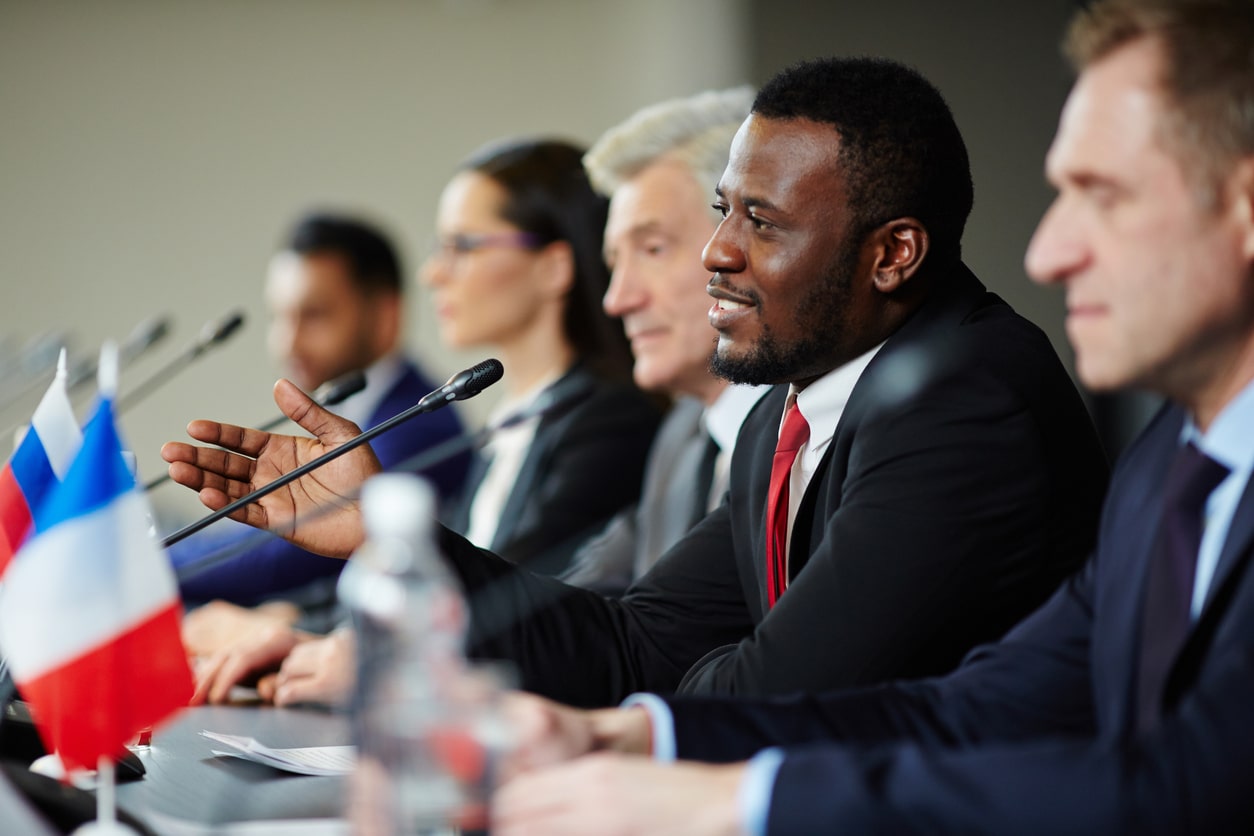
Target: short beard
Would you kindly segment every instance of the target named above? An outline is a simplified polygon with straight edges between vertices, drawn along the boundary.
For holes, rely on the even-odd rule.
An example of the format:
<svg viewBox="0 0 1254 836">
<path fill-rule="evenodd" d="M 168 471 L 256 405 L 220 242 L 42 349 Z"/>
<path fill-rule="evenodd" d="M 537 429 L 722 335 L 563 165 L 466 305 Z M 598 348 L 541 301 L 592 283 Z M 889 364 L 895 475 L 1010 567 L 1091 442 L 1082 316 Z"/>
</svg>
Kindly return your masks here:
<svg viewBox="0 0 1254 836">
<path fill-rule="evenodd" d="M 804 334 L 791 343 L 784 343 L 765 325 L 761 336 L 743 357 L 726 357 L 716 348 L 710 362 L 710 370 L 716 376 L 735 384 L 768 385 L 790 382 L 830 370 L 821 368 L 833 351 L 832 329 L 847 329 L 849 300 L 858 258 L 858 248 L 842 247 L 829 271 L 803 299 L 800 310 L 795 314 Z"/>
<path fill-rule="evenodd" d="M 791 344 L 782 344 L 770 330 L 766 330 L 747 355 L 739 357 L 725 357 L 716 350 L 710 361 L 710 370 L 716 376 L 735 384 L 766 385 L 788 382 L 817 354 L 824 352 L 827 347 L 824 341 L 813 336 Z"/>
</svg>

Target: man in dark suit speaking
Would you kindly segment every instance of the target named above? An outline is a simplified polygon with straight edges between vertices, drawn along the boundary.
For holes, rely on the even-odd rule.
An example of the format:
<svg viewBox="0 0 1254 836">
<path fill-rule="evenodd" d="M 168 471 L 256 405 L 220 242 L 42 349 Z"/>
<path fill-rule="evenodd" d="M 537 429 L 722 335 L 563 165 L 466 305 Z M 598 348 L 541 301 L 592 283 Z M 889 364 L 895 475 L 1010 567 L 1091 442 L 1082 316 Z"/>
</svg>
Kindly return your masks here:
<svg viewBox="0 0 1254 836">
<path fill-rule="evenodd" d="M 617 601 L 527 573 L 447 532 L 441 540 L 472 601 L 471 654 L 514 660 L 524 688 L 586 706 L 612 704 L 636 689 L 769 695 L 949 671 L 974 644 L 996 638 L 1049 595 L 1090 548 L 1106 470 L 1080 398 L 1043 334 L 983 287 L 960 261 L 960 240 L 973 197 L 966 148 L 942 96 L 915 72 L 890 62 L 856 60 L 812 65 L 761 91 L 735 139 L 714 200 L 723 217 L 705 251 L 718 372 L 737 382 L 779 384 L 746 419 L 733 458 L 727 498 Z M 163 449 L 175 479 L 197 489 L 212 508 L 249 489 L 262 467 L 284 472 L 345 436 L 343 426 L 289 387 L 277 388 L 278 403 L 319 438 L 271 443 L 272 436 L 199 421 L 189 431 L 199 442 L 225 443 L 236 457 L 173 442 Z M 346 556 L 360 539 L 360 525 L 351 511 L 295 527 L 295 539 L 322 553 Z M 255 524 L 287 530 L 293 514 L 308 510 L 309 491 L 278 491 L 240 516 Z M 364 449 L 323 470 L 314 489 L 352 485 L 375 469 Z M 261 657 L 230 667 L 233 676 L 275 664 Z"/>
<path fill-rule="evenodd" d="M 1202 834 L 1254 833 L 1254 485 L 1254 66 L 1254 5 L 1246 0 L 1103 0 L 1075 18 L 1067 48 L 1081 73 L 1063 112 L 1045 170 L 1060 193 L 1038 227 L 1025 261 L 1034 279 L 1066 289 L 1068 330 L 1082 379 L 1096 388 L 1147 387 L 1170 400 L 1116 468 L 1095 551 L 1085 568 L 999 643 L 980 649 L 949 677 L 770 703 L 692 700 L 590 715 L 538 705 L 532 728 L 547 729 L 531 759 L 567 755 L 597 745 L 714 761 L 736 760 L 777 745 L 734 767 L 658 765 L 604 754 L 521 777 L 503 791 L 495 812 L 493 834 L 634 833 L 707 833 Z"/>
</svg>

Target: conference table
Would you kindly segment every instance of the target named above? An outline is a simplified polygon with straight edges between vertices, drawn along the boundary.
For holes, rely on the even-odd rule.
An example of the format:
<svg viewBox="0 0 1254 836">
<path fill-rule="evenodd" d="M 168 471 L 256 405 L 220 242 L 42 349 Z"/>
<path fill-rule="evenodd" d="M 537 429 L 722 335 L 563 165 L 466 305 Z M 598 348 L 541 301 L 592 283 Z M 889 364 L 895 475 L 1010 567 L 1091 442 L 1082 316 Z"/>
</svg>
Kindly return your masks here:
<svg viewBox="0 0 1254 836">
<path fill-rule="evenodd" d="M 347 716 L 311 708 L 282 708 L 251 706 L 203 706 L 185 709 L 177 718 L 157 730 L 150 746 L 137 752 L 147 771 L 144 778 L 118 785 L 118 804 L 162 836 L 198 833 L 348 833 L 344 819 L 347 778 L 292 775 L 258 763 L 212 753 L 229 748 L 200 735 L 201 730 L 252 737 L 273 748 L 343 745 L 351 742 Z M 284 830 L 276 830 L 280 821 L 293 822 Z"/>
</svg>

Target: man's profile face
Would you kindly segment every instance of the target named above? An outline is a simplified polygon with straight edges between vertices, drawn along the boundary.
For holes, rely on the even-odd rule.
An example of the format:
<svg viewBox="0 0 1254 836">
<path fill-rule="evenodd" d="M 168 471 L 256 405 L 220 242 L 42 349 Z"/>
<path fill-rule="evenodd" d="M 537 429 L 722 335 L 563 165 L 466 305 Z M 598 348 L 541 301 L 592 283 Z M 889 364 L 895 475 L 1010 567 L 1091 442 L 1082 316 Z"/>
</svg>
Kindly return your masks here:
<svg viewBox="0 0 1254 836">
<path fill-rule="evenodd" d="M 837 156 L 839 136 L 834 127 L 803 119 L 773 120 L 754 114 L 742 125 L 733 142 L 729 164 L 720 182 L 716 204 L 725 216 L 704 251 L 704 266 L 713 274 L 707 292 L 716 300 L 708 318 L 719 334 L 713 367 L 717 374 L 735 382 L 756 383 L 806 382 L 864 353 L 884 338 L 867 327 L 876 300 L 866 267 L 860 264 L 860 242 L 849 241 L 850 215 Z"/>
<path fill-rule="evenodd" d="M 711 303 L 706 291 L 707 273 L 701 262 L 701 252 L 716 226 L 709 209 L 709 186 L 698 183 L 687 165 L 664 157 L 650 164 L 616 189 L 611 200 L 604 242 L 606 261 L 611 270 L 611 280 L 603 301 L 607 315 L 621 318 L 632 347 L 634 380 L 642 389 L 697 397 L 709 403 L 723 387 L 708 371 L 716 337 L 706 315 Z"/>
<path fill-rule="evenodd" d="M 364 369 L 387 349 L 377 346 L 377 306 L 353 284 L 343 258 L 334 254 L 303 255 L 283 251 L 272 259 L 266 282 L 265 296 L 270 318 L 267 339 L 271 354 L 291 380 L 307 391 L 350 371 Z"/>
<path fill-rule="evenodd" d="M 1254 317 L 1254 282 L 1250 282 L 1248 257 L 1242 255 L 1242 221 L 1226 186 L 1217 206 L 1205 206 L 1179 157 L 1162 147 L 1164 100 L 1156 85 L 1162 60 L 1157 43 L 1144 38 L 1124 46 L 1085 69 L 1069 97 L 1046 162 L 1047 176 L 1059 193 L 1037 228 L 1026 257 L 1026 269 L 1039 283 L 1059 282 L 1066 290 L 1068 336 L 1076 350 L 1078 374 L 1085 384 L 1097 390 L 1139 385 L 1190 404 L 1198 383 L 1211 378 L 1232 360 L 1234 348 L 1247 342 Z"/>
</svg>

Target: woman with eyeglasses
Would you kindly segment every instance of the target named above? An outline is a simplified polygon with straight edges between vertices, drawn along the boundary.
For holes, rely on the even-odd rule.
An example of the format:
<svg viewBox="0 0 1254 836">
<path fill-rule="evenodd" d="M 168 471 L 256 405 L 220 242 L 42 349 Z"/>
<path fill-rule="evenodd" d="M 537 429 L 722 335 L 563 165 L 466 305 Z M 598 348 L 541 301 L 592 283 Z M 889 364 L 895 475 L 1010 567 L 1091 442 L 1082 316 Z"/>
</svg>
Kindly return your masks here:
<svg viewBox="0 0 1254 836">
<path fill-rule="evenodd" d="M 505 399 L 492 416 L 493 423 L 528 411 L 540 413 L 495 431 L 469 476 L 462 502 L 449 515 L 448 524 L 476 544 L 535 571 L 551 574 L 564 570 L 577 546 L 601 529 L 615 513 L 638 498 L 645 458 L 660 416 L 650 401 L 629 383 L 630 355 L 619 324 L 605 316 L 599 304 L 609 282 L 601 247 L 608 202 L 594 192 L 582 169 L 582 148 L 557 140 L 517 140 L 484 148 L 466 160 L 442 192 L 438 207 L 436 247 L 422 269 L 423 280 L 432 288 L 442 341 L 451 348 L 481 348 L 503 361 Z"/>
</svg>

